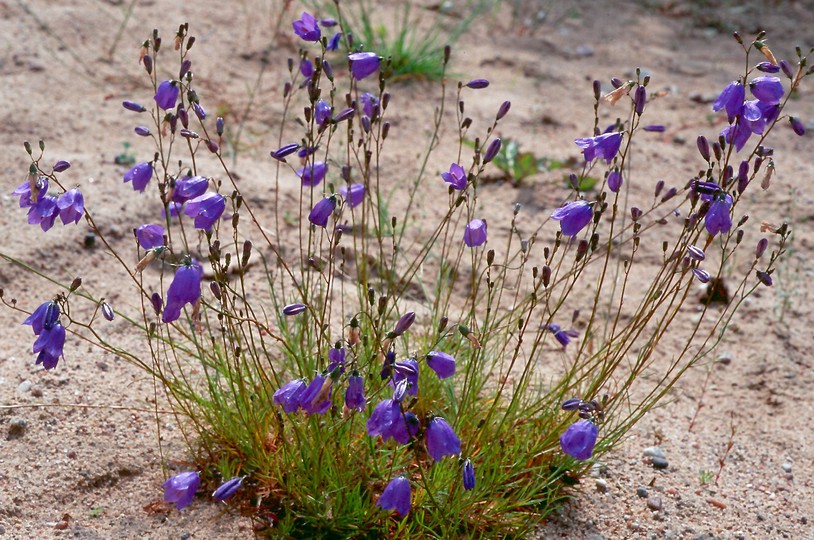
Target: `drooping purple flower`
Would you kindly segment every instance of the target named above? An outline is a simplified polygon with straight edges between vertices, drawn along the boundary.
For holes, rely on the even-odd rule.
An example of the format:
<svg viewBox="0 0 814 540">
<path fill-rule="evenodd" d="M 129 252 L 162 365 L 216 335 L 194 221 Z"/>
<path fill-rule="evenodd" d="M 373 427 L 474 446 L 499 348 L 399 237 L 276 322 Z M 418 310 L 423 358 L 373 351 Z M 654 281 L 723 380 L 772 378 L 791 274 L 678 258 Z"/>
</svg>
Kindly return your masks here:
<svg viewBox="0 0 814 540">
<path fill-rule="evenodd" d="M 364 392 L 364 379 L 360 376 L 358 372 L 354 371 L 348 379 L 348 386 L 345 393 L 345 406 L 348 409 L 355 409 L 360 412 L 364 410 L 366 403 Z"/>
<path fill-rule="evenodd" d="M 403 476 L 398 476 L 390 481 L 377 501 L 376 505 L 385 510 L 394 510 L 402 517 L 406 516 L 409 512 L 411 508 L 411 490 L 409 480 Z"/>
<path fill-rule="evenodd" d="M 181 510 L 191 504 L 193 500 L 200 483 L 200 477 L 198 471 L 186 471 L 171 477 L 161 485 L 164 489 L 164 501 L 171 503 L 175 503 L 178 510 Z"/>
<path fill-rule="evenodd" d="M 156 248 L 164 245 L 164 240 L 165 230 L 163 226 L 152 224 L 143 224 L 136 229 L 136 236 L 139 244 L 143 249 L 148 250 Z"/>
<path fill-rule="evenodd" d="M 34 192 L 32 194 L 32 182 L 27 180 L 18 186 L 11 194 L 19 197 L 19 208 L 26 208 L 34 205 L 46 195 L 49 185 L 47 178 L 43 177 L 39 177 L 33 181 Z"/>
<path fill-rule="evenodd" d="M 343 347 L 341 348 L 332 347 L 329 351 L 328 355 L 329 359 L 329 363 L 327 369 L 328 372 L 331 373 L 338 368 L 340 370 L 339 373 L 344 373 L 346 356 L 346 351 Z"/>
<path fill-rule="evenodd" d="M 731 228 L 732 224 L 730 212 L 733 202 L 732 197 L 724 192 L 719 192 L 714 198 L 711 203 L 705 217 L 705 226 L 709 234 L 714 236 L 719 233 L 727 233 Z"/>
<path fill-rule="evenodd" d="M 48 231 L 53 225 L 59 213 L 59 209 L 57 203 L 57 198 L 52 196 L 47 195 L 39 198 L 35 205 L 30 206 L 28 213 L 28 223 L 32 225 L 39 225 L 43 231 Z"/>
<path fill-rule="evenodd" d="M 559 438 L 562 451 L 575 459 L 582 461 L 590 458 L 592 454 L 598 435 L 598 427 L 592 421 L 585 419 L 580 419 L 569 426 L 565 432 Z"/>
<path fill-rule="evenodd" d="M 309 414 L 323 414 L 329 410 L 332 404 L 331 396 L 332 390 L 332 379 L 323 374 L 318 374 L 305 390 L 301 396 L 301 406 L 304 411 Z"/>
<path fill-rule="evenodd" d="M 38 354 L 35 364 L 41 364 L 47 370 L 52 369 L 56 367 L 59 359 L 63 354 L 63 350 L 66 334 L 65 329 L 61 323 L 57 322 L 49 329 L 43 328 L 34 343 L 33 348 L 33 352 Z"/>
<path fill-rule="evenodd" d="M 455 373 L 456 365 L 455 359 L 450 355 L 446 353 L 438 351 L 432 351 L 427 354 L 426 361 L 428 366 L 438 375 L 439 379 L 444 379 L 450 377 Z"/>
<path fill-rule="evenodd" d="M 306 164 L 306 166 L 301 168 L 296 172 L 297 176 L 301 178 L 302 185 L 305 186 L 315 187 L 322 181 L 326 174 L 327 170 L 327 165 L 323 162 L 319 161 L 312 164 Z"/>
<path fill-rule="evenodd" d="M 621 145 L 622 137 L 622 133 L 618 132 L 606 133 L 595 137 L 575 139 L 575 143 L 582 149 L 585 161 L 590 162 L 599 157 L 605 159 L 607 163 L 611 162 L 618 152 Z"/>
<path fill-rule="evenodd" d="M 244 478 L 245 477 L 235 477 L 221 484 L 213 493 L 213 498 L 218 501 L 223 501 L 233 496 L 240 487 Z"/>
<path fill-rule="evenodd" d="M 360 97 L 360 103 L 362 107 L 362 111 L 364 115 L 371 119 L 375 119 L 378 115 L 377 112 L 379 108 L 380 104 L 378 97 L 365 91 Z"/>
<path fill-rule="evenodd" d="M 203 270 L 199 263 L 192 261 L 188 261 L 180 266 L 176 271 L 172 281 L 168 289 L 166 297 L 166 305 L 162 317 L 163 322 L 168 323 L 175 321 L 180 317 L 181 310 L 187 303 L 194 305 L 199 299 L 201 295 L 201 281 Z"/>
<path fill-rule="evenodd" d="M 406 393 L 411 396 L 415 396 L 418 392 L 419 372 L 419 366 L 415 359 L 410 358 L 399 362 L 394 363 L 393 366 L 392 385 L 397 386 L 400 381 L 405 380 L 408 385 Z"/>
<path fill-rule="evenodd" d="M 25 319 L 22 324 L 31 326 L 34 334 L 39 336 L 45 330 L 51 330 L 59 319 L 60 313 L 59 307 L 54 301 L 49 301 L 43 303 L 34 310 L 34 312 Z"/>
<path fill-rule="evenodd" d="M 478 247 L 484 244 L 487 239 L 487 224 L 485 220 L 478 219 L 474 219 L 466 225 L 463 238 L 465 244 L 469 247 Z"/>
<path fill-rule="evenodd" d="M 482 89 L 488 87 L 490 83 L 487 79 L 478 78 L 480 79 L 474 79 L 468 82 L 463 86 L 473 89 Z"/>
<path fill-rule="evenodd" d="M 773 105 L 779 103 L 784 93 L 783 86 L 779 78 L 770 76 L 761 76 L 753 79 L 749 84 L 750 89 L 753 96 L 760 101 L 764 103 Z"/>
<path fill-rule="evenodd" d="M 66 226 L 69 222 L 78 223 L 84 214 L 84 201 L 83 196 L 79 190 L 74 188 L 61 195 L 57 201 L 57 206 L 59 209 L 59 217 Z"/>
<path fill-rule="evenodd" d="M 205 193 L 208 187 L 208 179 L 202 176 L 185 176 L 175 181 L 175 185 L 172 196 L 172 200 L 178 203 L 183 203 L 200 196 Z"/>
<path fill-rule="evenodd" d="M 135 112 L 140 112 L 138 113 L 144 112 L 147 110 L 144 106 L 136 102 L 126 100 L 122 102 L 122 106 L 126 109 Z"/>
<path fill-rule="evenodd" d="M 463 167 L 456 163 L 452 163 L 448 172 L 442 172 L 441 176 L 444 182 L 456 190 L 462 190 L 466 188 L 467 182 L 467 175 Z"/>
<path fill-rule="evenodd" d="M 284 385 L 273 394 L 273 402 L 283 406 L 285 413 L 294 413 L 300 408 L 302 401 L 302 397 L 307 387 L 306 382 L 302 379 L 296 379 Z"/>
<path fill-rule="evenodd" d="M 614 193 L 618 192 L 621 187 L 623 183 L 622 175 L 619 171 L 615 169 L 609 173 L 607 181 L 608 188 Z"/>
<path fill-rule="evenodd" d="M 135 166 L 125 173 L 123 180 L 126 183 L 132 181 L 133 189 L 137 191 L 143 192 L 151 179 L 153 174 L 153 165 L 149 162 L 144 162 Z"/>
<path fill-rule="evenodd" d="M 179 94 L 179 90 L 177 81 L 172 81 L 168 80 L 160 83 L 157 88 L 154 98 L 158 106 L 165 111 L 175 108 Z"/>
<path fill-rule="evenodd" d="M 419 427 L 419 423 L 418 419 L 414 413 L 408 411 L 394 421 L 389 430 L 382 434 L 383 441 L 387 441 L 391 437 L 398 443 L 403 445 L 409 443 L 412 438 L 416 436 Z"/>
<path fill-rule="evenodd" d="M 351 73 L 354 79 L 361 80 L 372 74 L 379 69 L 380 63 L 380 58 L 375 52 L 360 52 L 358 53 L 353 53 L 348 55 Z"/>
<path fill-rule="evenodd" d="M 209 231 L 217 220 L 222 216 L 226 206 L 225 198 L 217 192 L 208 192 L 187 202 L 184 211 L 187 216 L 194 217 L 194 227 L 198 229 Z"/>
<path fill-rule="evenodd" d="M 287 316 L 291 316 L 299 314 L 303 312 L 307 309 L 307 305 L 300 303 L 294 303 L 296 304 L 291 304 L 284 306 L 283 311 L 282 309 L 283 314 Z"/>
<path fill-rule="evenodd" d="M 435 461 L 440 461 L 444 456 L 460 454 L 461 450 L 461 445 L 460 441 L 450 425 L 441 417 L 436 416 L 428 422 L 426 430 L 426 438 L 427 448 L 430 455 Z"/>
<path fill-rule="evenodd" d="M 469 458 L 467 458 L 464 463 L 462 470 L 462 476 L 463 486 L 465 490 L 473 490 L 476 484 L 476 480 L 474 468 Z"/>
<path fill-rule="evenodd" d="M 336 32 L 331 38 L 328 42 L 326 46 L 326 51 L 334 51 L 338 49 L 339 44 L 342 34 L 341 32 Z"/>
<path fill-rule="evenodd" d="M 567 236 L 574 236 L 590 223 L 593 218 L 593 210 L 590 204 L 583 200 L 578 200 L 570 202 L 554 211 L 551 216 L 554 220 L 560 221 L 562 233 Z"/>
<path fill-rule="evenodd" d="M 314 115 L 315 121 L 317 126 L 321 126 L 327 122 L 331 117 L 331 107 L 325 100 L 319 99 L 315 105 L 315 111 Z"/>
<path fill-rule="evenodd" d="M 60 160 L 54 164 L 53 169 L 54 172 L 59 173 L 63 172 L 68 169 L 71 165 L 69 161 L 64 160 Z"/>
<path fill-rule="evenodd" d="M 316 203 L 309 214 L 308 219 L 312 224 L 322 227 L 326 227 L 329 219 L 336 207 L 336 200 L 335 196 L 330 196 L 322 199 Z"/>
<path fill-rule="evenodd" d="M 717 112 L 725 108 L 727 113 L 728 119 L 731 122 L 740 114 L 743 107 L 745 96 L 745 90 L 742 84 L 736 80 L 727 85 L 718 97 L 713 104 L 713 111 Z"/>
<path fill-rule="evenodd" d="M 339 188 L 339 192 L 345 200 L 348 207 L 353 208 L 362 203 L 365 193 L 365 184 L 357 183 L 350 185 L 350 187 L 343 186 Z"/>
<path fill-rule="evenodd" d="M 550 332 L 554 334 L 555 339 L 561 344 L 564 350 L 568 344 L 569 344 L 572 338 L 577 338 L 579 335 L 578 331 L 572 329 L 567 331 L 563 330 L 559 325 L 551 323 L 547 325 L 545 329 L 549 330 Z"/>
<path fill-rule="evenodd" d="M 293 22 L 292 25 L 295 34 L 305 41 L 314 42 L 318 41 L 321 37 L 321 32 L 316 18 L 306 12 L 303 12 L 300 19 Z"/>
</svg>

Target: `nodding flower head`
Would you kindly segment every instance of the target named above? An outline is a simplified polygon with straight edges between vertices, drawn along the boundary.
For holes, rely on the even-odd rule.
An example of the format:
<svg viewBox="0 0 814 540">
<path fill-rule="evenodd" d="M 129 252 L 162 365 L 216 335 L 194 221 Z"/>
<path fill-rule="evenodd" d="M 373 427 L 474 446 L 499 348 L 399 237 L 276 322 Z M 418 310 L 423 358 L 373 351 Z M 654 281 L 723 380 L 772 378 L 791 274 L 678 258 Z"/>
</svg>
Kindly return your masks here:
<svg viewBox="0 0 814 540">
<path fill-rule="evenodd" d="M 181 510 L 191 504 L 200 483 L 200 477 L 198 472 L 194 471 L 186 471 L 171 477 L 161 486 L 164 487 L 164 499 L 166 502 L 175 503 L 178 510 Z"/>
<path fill-rule="evenodd" d="M 589 420 L 585 419 L 580 419 L 569 426 L 565 432 L 559 437 L 562 451 L 577 460 L 584 461 L 591 457 L 598 435 L 598 428 L 596 424 Z"/>
<path fill-rule="evenodd" d="M 348 55 L 351 73 L 354 79 L 361 80 L 372 74 L 379 69 L 380 63 L 380 58 L 376 53 L 370 52 L 361 52 L 357 53 L 353 53 Z"/>
<path fill-rule="evenodd" d="M 575 143 L 582 149 L 585 161 L 590 162 L 599 157 L 605 159 L 607 163 L 611 162 L 618 152 L 620 148 L 622 139 L 622 133 L 618 132 L 612 132 L 589 138 L 581 138 L 575 139 Z"/>
<path fill-rule="evenodd" d="M 306 12 L 303 12 L 300 19 L 293 22 L 292 25 L 295 34 L 305 41 L 314 42 L 319 41 L 321 36 L 321 32 L 316 18 Z"/>
<path fill-rule="evenodd" d="M 406 516 L 409 512 L 411 508 L 411 490 L 409 480 L 402 475 L 391 480 L 382 493 L 375 505 L 385 510 L 394 510 L 402 517 Z"/>
<path fill-rule="evenodd" d="M 586 226 L 590 223 L 593 217 L 593 210 L 590 204 L 583 200 L 573 201 L 554 211 L 551 216 L 554 220 L 560 221 L 561 230 L 564 235 L 569 236 L 575 236 Z"/>
</svg>

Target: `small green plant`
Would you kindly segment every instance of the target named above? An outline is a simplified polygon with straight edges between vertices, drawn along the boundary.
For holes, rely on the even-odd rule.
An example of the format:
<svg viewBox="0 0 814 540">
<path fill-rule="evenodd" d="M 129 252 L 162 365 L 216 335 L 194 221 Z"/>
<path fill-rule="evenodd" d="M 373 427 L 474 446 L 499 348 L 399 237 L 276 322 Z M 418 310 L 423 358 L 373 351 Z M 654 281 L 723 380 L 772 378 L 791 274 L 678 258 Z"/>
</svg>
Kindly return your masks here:
<svg viewBox="0 0 814 540">
<path fill-rule="evenodd" d="M 715 480 L 715 475 L 712 471 L 704 469 L 699 470 L 699 483 L 702 485 L 706 485 L 711 483 Z"/>
</svg>

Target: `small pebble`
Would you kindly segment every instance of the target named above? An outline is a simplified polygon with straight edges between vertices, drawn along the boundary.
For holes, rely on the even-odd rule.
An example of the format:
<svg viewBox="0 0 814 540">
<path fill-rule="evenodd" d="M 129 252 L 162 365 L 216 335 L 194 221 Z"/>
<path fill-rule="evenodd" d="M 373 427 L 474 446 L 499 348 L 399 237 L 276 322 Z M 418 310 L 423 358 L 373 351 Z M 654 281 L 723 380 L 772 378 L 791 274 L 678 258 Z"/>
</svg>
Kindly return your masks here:
<svg viewBox="0 0 814 540">
<path fill-rule="evenodd" d="M 731 352 L 727 351 L 722 351 L 717 358 L 717 362 L 724 365 L 728 365 L 732 362 L 733 358 L 733 354 Z"/>
<path fill-rule="evenodd" d="M 18 386 L 17 391 L 20 393 L 26 393 L 30 391 L 33 385 L 33 383 L 29 380 L 25 380 Z"/>
<path fill-rule="evenodd" d="M 650 510 L 658 511 L 662 509 L 662 501 L 660 497 L 656 496 L 652 496 L 647 498 L 647 505 Z"/>
<path fill-rule="evenodd" d="M 651 446 L 653 447 L 648 447 L 644 449 L 643 454 L 646 457 L 655 457 L 666 458 L 666 455 L 661 447 L 657 446 Z"/>
<path fill-rule="evenodd" d="M 39 386 L 35 386 L 31 389 L 31 393 L 33 397 L 37 397 L 38 398 L 43 396 L 43 392 L 41 388 Z"/>
<path fill-rule="evenodd" d="M 641 498 L 647 498 L 649 495 L 648 491 L 645 487 L 641 486 L 639 487 L 638 487 L 636 491 L 637 495 Z"/>
<path fill-rule="evenodd" d="M 656 469 L 662 469 L 660 470 L 667 469 L 668 467 L 668 460 L 662 457 L 653 457 L 651 462 L 653 467 Z"/>
<path fill-rule="evenodd" d="M 789 463 L 785 463 L 781 465 L 782 470 L 787 473 L 791 473 L 792 471 L 792 465 Z"/>
<path fill-rule="evenodd" d="M 607 492 L 608 488 L 607 485 L 607 481 L 603 479 L 595 479 L 595 483 L 596 489 L 598 492 L 603 493 Z"/>
<path fill-rule="evenodd" d="M 7 439 L 10 440 L 19 438 L 23 436 L 27 428 L 27 423 L 25 419 L 21 418 L 13 418 L 10 423 L 8 429 Z"/>
</svg>

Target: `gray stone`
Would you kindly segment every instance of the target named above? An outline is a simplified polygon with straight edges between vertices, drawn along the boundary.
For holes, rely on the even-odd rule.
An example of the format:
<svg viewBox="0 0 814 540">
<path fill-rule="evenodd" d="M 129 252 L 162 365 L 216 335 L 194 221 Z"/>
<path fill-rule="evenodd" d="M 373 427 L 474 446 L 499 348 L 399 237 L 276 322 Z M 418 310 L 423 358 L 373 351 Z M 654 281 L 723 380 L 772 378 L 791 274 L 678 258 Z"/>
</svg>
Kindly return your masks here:
<svg viewBox="0 0 814 540">
<path fill-rule="evenodd" d="M 648 491 L 645 487 L 641 486 L 639 487 L 638 487 L 636 491 L 637 495 L 641 498 L 647 498 L 649 495 Z"/>
<path fill-rule="evenodd" d="M 27 428 L 27 423 L 25 419 L 21 418 L 13 418 L 9 424 L 7 438 L 8 440 L 17 439 L 23 436 Z"/>
<path fill-rule="evenodd" d="M 595 479 L 595 482 L 596 490 L 601 493 L 605 493 L 608 490 L 607 481 L 603 479 Z"/>
<path fill-rule="evenodd" d="M 652 496 L 647 498 L 647 507 L 654 511 L 658 511 L 662 510 L 662 501 L 660 497 L 656 496 Z"/>
<path fill-rule="evenodd" d="M 22 393 L 26 393 L 30 391 L 33 385 L 32 381 L 26 379 L 18 386 L 17 391 L 22 394 Z"/>
<path fill-rule="evenodd" d="M 668 468 L 668 460 L 662 457 L 653 457 L 651 462 L 653 467 L 657 469 L 663 470 Z"/>
<path fill-rule="evenodd" d="M 729 365 L 732 361 L 734 357 L 732 353 L 728 351 L 724 351 L 719 354 L 717 358 L 717 362 L 724 365 Z"/>
<path fill-rule="evenodd" d="M 666 455 L 661 447 L 657 446 L 651 446 L 653 447 L 648 447 L 644 449 L 643 454 L 646 457 L 651 457 L 651 458 L 655 457 L 666 458 Z"/>
<path fill-rule="evenodd" d="M 786 462 L 781 465 L 782 470 L 786 473 L 791 473 L 792 471 L 792 467 L 791 463 Z"/>
</svg>

